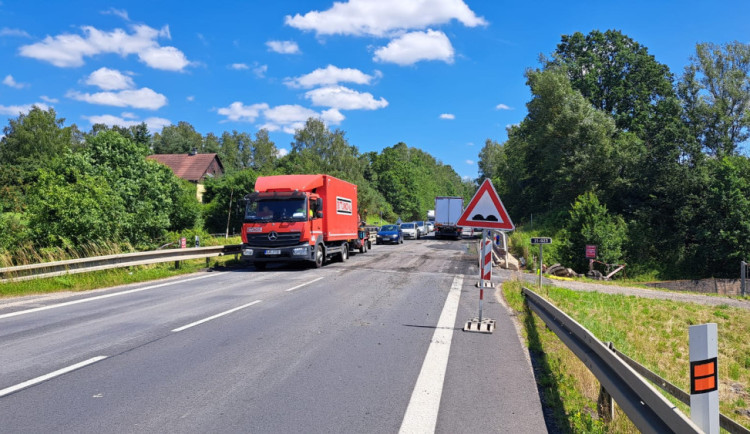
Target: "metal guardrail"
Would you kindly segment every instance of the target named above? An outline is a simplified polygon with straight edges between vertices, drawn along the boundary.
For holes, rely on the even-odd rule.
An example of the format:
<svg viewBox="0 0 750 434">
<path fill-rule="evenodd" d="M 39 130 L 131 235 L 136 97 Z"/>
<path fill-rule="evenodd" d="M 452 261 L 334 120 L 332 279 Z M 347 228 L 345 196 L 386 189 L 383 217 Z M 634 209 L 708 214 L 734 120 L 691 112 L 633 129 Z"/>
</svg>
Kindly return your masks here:
<svg viewBox="0 0 750 434">
<path fill-rule="evenodd" d="M 205 258 L 224 255 L 240 253 L 240 245 L 228 245 L 226 246 L 218 246 L 178 249 L 157 250 L 153 251 L 119 254 L 52 262 L 0 268 L 0 283 L 26 280 L 109 269 L 174 261 L 179 261 Z"/>
<path fill-rule="evenodd" d="M 655 384 L 681 402 L 686 405 L 690 405 L 690 394 L 682 390 L 678 387 L 649 370 L 644 366 L 629 357 L 612 346 L 611 350 L 643 377 Z M 720 427 L 732 434 L 750 434 L 750 429 L 746 428 L 725 415 L 720 413 Z"/>
<path fill-rule="evenodd" d="M 631 367 L 586 329 L 563 312 L 537 294 L 527 288 L 523 288 L 523 293 L 529 306 L 576 356 L 580 359 L 595 376 L 603 387 L 613 398 L 640 431 L 646 433 L 676 432 L 681 433 L 700 433 L 701 431 L 689 418 L 663 396 Z"/>
</svg>

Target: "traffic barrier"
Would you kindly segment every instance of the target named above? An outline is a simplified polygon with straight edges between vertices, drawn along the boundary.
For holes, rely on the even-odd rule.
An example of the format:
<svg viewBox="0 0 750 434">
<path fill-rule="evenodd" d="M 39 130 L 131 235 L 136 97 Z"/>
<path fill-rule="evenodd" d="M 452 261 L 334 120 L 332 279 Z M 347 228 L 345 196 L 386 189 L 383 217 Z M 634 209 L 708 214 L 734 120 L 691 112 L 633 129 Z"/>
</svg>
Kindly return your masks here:
<svg viewBox="0 0 750 434">
<path fill-rule="evenodd" d="M 109 269 L 174 261 L 179 261 L 206 258 L 231 254 L 239 254 L 241 250 L 241 245 L 228 245 L 194 248 L 187 248 L 160 250 L 111 255 L 34 264 L 0 268 L 0 283 L 26 280 Z"/>
</svg>

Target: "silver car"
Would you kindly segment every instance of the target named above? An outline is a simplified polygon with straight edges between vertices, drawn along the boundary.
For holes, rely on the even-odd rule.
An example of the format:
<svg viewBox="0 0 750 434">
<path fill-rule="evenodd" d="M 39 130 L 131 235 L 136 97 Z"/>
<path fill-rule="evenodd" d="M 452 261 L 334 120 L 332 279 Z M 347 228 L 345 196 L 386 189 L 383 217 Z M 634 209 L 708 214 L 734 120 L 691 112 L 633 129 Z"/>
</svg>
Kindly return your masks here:
<svg viewBox="0 0 750 434">
<path fill-rule="evenodd" d="M 404 238 L 419 239 L 419 232 L 417 226 L 413 221 L 408 223 L 401 223 L 401 227 Z"/>
</svg>

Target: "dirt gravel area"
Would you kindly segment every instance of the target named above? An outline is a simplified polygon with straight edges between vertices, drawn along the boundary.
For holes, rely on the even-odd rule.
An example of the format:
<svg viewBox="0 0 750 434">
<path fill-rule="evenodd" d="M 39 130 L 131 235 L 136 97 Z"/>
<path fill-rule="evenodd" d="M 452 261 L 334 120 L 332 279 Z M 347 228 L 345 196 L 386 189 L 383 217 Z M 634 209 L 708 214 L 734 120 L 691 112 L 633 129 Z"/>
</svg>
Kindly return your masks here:
<svg viewBox="0 0 750 434">
<path fill-rule="evenodd" d="M 655 290 L 632 287 L 620 286 L 615 286 L 610 284 L 590 283 L 586 282 L 551 279 L 544 277 L 543 284 L 548 285 L 552 285 L 577 291 L 600 292 L 600 293 L 630 295 L 641 297 L 657 299 L 663 299 L 717 306 L 720 305 L 726 305 L 750 310 L 750 301 L 737 299 L 724 296 L 709 296 L 700 294 L 679 292 L 662 290 Z M 524 280 L 535 286 L 538 278 L 531 274 L 512 271 L 494 269 L 492 274 L 503 280 L 512 279 Z"/>
</svg>

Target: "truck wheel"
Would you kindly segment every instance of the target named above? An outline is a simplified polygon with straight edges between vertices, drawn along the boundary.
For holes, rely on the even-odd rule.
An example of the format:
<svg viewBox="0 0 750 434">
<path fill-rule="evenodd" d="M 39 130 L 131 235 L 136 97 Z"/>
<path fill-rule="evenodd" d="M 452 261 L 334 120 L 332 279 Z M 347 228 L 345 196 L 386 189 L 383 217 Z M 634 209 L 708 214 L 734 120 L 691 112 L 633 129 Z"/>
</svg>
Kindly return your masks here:
<svg viewBox="0 0 750 434">
<path fill-rule="evenodd" d="M 323 248 L 320 244 L 316 249 L 315 256 L 315 268 L 321 268 L 324 264 L 325 260 L 325 256 Z"/>
<path fill-rule="evenodd" d="M 349 248 L 348 243 L 344 243 L 342 246 L 342 250 L 340 254 L 340 260 L 341 262 L 345 262 L 348 260 L 349 256 Z"/>
<path fill-rule="evenodd" d="M 362 243 L 359 249 L 359 252 L 362 253 L 366 253 L 367 251 L 367 243 L 366 241 Z"/>
</svg>

